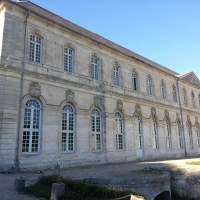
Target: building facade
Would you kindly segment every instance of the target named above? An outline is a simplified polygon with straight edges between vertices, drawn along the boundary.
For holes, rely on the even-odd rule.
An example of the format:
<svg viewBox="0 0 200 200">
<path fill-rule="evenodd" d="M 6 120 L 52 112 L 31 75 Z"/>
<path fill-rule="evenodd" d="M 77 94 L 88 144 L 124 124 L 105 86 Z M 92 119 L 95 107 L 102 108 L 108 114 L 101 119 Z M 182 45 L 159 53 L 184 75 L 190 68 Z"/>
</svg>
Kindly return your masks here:
<svg viewBox="0 0 200 200">
<path fill-rule="evenodd" d="M 0 83 L 0 168 L 20 164 L 27 167 L 38 167 L 47 166 L 59 163 L 62 167 L 72 165 L 143 160 L 159 158 L 169 158 L 198 155 L 200 151 L 200 82 L 193 72 L 181 75 L 97 35 L 74 24 L 28 1 L 22 1 L 14 2 L 6 0 L 2 0 L 0 4 L 0 39 Z"/>
</svg>

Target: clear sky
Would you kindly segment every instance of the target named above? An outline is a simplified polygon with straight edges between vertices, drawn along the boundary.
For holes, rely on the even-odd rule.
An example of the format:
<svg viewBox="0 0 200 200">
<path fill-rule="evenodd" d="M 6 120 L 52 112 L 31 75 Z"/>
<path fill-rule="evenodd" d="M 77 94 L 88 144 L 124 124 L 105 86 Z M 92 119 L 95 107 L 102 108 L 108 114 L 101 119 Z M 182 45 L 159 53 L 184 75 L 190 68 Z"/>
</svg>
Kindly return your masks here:
<svg viewBox="0 0 200 200">
<path fill-rule="evenodd" d="M 102 36 L 147 58 L 181 74 L 193 71 L 200 80 L 200 0 L 31 0 L 32 2 L 53 12 L 60 16 L 65 18 L 74 23 Z"/>
</svg>

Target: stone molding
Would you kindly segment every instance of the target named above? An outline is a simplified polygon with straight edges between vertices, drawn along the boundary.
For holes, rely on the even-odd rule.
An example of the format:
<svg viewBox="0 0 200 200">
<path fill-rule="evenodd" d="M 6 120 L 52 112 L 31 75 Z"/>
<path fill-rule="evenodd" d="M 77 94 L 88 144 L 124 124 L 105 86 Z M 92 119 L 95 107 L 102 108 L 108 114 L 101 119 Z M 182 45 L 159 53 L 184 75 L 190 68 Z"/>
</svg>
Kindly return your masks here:
<svg viewBox="0 0 200 200">
<path fill-rule="evenodd" d="M 116 106 L 119 111 L 122 111 L 123 109 L 123 102 L 119 100 L 116 102 Z"/>
<path fill-rule="evenodd" d="M 180 79 L 193 85 L 199 88 L 200 88 L 200 81 L 195 77 L 196 76 L 192 73 L 189 74 L 184 76 L 185 77 L 180 78 Z"/>
<path fill-rule="evenodd" d="M 29 90 L 30 96 L 38 98 L 41 96 L 41 87 L 39 83 L 37 82 L 32 82 L 30 85 L 30 89 Z"/>
<path fill-rule="evenodd" d="M 71 90 L 67 90 L 66 93 L 66 101 L 69 102 L 74 102 L 74 92 Z"/>
<path fill-rule="evenodd" d="M 102 111 L 105 111 L 105 99 L 104 101 L 103 97 L 99 96 L 96 95 L 96 97 L 95 95 L 93 101 L 94 99 L 94 106 L 96 107 L 98 107 L 104 110 Z"/>
<path fill-rule="evenodd" d="M 163 111 L 165 112 L 165 118 L 169 119 L 169 114 L 168 110 Z"/>
<path fill-rule="evenodd" d="M 155 117 L 156 115 L 156 110 L 153 106 L 151 109 L 151 115 Z"/>
<path fill-rule="evenodd" d="M 106 84 L 104 82 L 100 82 L 98 88 L 99 89 L 103 92 L 104 92 L 108 91 L 106 89 Z"/>
</svg>

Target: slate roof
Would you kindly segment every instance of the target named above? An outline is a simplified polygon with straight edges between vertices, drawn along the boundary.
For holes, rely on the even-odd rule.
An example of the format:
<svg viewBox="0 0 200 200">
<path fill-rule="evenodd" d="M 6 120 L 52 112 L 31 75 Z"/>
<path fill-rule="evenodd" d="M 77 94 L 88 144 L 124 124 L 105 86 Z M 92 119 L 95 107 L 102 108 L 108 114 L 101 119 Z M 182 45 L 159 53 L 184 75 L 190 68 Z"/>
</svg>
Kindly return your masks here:
<svg viewBox="0 0 200 200">
<path fill-rule="evenodd" d="M 111 41 L 104 38 L 99 35 L 94 33 L 79 26 L 55 14 L 33 3 L 29 1 L 25 2 L 14 2 L 10 1 L 10 2 L 23 8 L 27 10 L 28 9 L 33 13 L 42 17 L 55 23 L 79 34 L 96 42 L 119 52 L 130 57 L 140 61 L 141 62 L 146 63 L 146 64 L 172 75 L 179 75 L 179 74 L 173 71 L 146 58 L 140 55 L 135 53 L 130 50 L 123 47 Z"/>
</svg>

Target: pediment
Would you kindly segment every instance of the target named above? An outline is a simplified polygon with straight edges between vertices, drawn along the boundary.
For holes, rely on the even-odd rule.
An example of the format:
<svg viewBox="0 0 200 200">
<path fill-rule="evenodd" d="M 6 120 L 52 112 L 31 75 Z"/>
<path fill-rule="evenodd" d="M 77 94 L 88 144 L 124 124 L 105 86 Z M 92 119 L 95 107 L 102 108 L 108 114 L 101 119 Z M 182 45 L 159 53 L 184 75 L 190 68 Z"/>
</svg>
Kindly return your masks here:
<svg viewBox="0 0 200 200">
<path fill-rule="evenodd" d="M 179 76 L 181 80 L 182 80 L 189 83 L 190 84 L 191 84 L 199 88 L 200 88 L 200 81 L 197 77 L 193 72 L 188 72 L 190 73 L 184 74 Z"/>
</svg>

